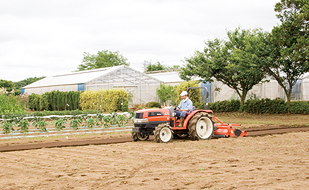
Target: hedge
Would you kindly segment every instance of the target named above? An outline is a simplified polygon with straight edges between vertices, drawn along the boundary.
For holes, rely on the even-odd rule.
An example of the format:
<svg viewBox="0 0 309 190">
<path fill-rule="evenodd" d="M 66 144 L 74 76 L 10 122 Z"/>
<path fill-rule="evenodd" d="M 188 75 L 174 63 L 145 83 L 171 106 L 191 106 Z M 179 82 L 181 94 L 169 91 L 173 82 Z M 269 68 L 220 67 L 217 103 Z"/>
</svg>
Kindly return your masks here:
<svg viewBox="0 0 309 190">
<path fill-rule="evenodd" d="M 160 105 L 160 103 L 158 102 L 148 102 L 146 105 L 147 108 L 158 108 Z"/>
<path fill-rule="evenodd" d="M 240 106 L 240 101 L 238 100 L 233 100 L 229 101 L 225 100 L 226 101 L 220 101 L 213 103 L 208 103 L 208 108 L 214 111 L 215 112 L 235 112 L 239 110 Z"/>
<path fill-rule="evenodd" d="M 29 95 L 28 100 L 28 108 L 32 110 L 39 111 L 47 110 L 51 111 L 55 111 L 55 110 L 59 111 L 68 110 L 73 110 L 80 109 L 79 103 L 80 97 L 80 92 L 72 91 L 68 92 L 54 91 L 50 91 L 52 92 L 47 92 L 41 95 L 33 94 Z"/>
<path fill-rule="evenodd" d="M 84 110 L 99 110 L 103 112 L 124 111 L 128 111 L 128 94 L 125 90 L 121 89 L 108 89 L 104 90 L 96 90 L 94 91 L 88 90 L 80 94 L 80 107 Z"/>
<path fill-rule="evenodd" d="M 213 110 L 215 112 L 233 112 L 243 110 L 244 112 L 257 114 L 266 113 L 273 114 L 288 113 L 287 106 L 285 100 L 278 98 L 272 100 L 267 98 L 258 100 L 260 99 L 247 100 L 244 105 L 242 109 L 240 107 L 240 101 L 238 100 L 224 101 L 220 101 L 213 103 L 209 103 L 208 105 L 209 109 Z M 290 113 L 295 114 L 309 114 L 309 101 L 292 101 L 290 104 Z"/>
</svg>

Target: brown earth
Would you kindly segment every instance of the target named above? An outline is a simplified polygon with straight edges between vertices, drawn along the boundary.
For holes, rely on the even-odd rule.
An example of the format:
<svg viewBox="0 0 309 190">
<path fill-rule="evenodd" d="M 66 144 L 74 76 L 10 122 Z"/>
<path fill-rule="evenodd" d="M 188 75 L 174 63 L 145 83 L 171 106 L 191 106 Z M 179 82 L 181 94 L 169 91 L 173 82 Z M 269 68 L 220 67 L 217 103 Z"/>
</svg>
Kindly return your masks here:
<svg viewBox="0 0 309 190">
<path fill-rule="evenodd" d="M 223 138 L 204 141 L 179 140 L 172 143 L 162 144 L 151 141 L 104 145 L 95 145 L 76 147 L 53 148 L 0 153 L 1 166 L 0 171 L 0 188 L 5 189 L 308 189 L 309 183 L 309 132 L 301 132 L 279 135 L 272 135 L 260 137 L 232 138 Z"/>
</svg>

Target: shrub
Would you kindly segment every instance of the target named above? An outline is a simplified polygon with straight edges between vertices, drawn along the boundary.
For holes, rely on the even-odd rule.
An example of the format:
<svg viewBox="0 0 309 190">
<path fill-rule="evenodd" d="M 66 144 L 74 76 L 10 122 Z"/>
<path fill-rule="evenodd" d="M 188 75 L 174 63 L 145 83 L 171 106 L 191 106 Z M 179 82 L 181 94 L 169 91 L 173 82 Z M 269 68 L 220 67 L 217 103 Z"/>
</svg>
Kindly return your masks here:
<svg viewBox="0 0 309 190">
<path fill-rule="evenodd" d="M 160 103 L 158 102 L 148 102 L 146 105 L 147 108 L 158 108 L 160 105 Z"/>
<path fill-rule="evenodd" d="M 290 112 L 293 114 L 309 114 L 309 101 L 292 101 L 290 104 Z"/>
<path fill-rule="evenodd" d="M 1 115 L 12 114 L 25 113 L 26 109 L 25 105 L 21 102 L 19 101 L 17 97 L 15 97 L 12 95 L 0 94 L 0 113 Z"/>
<path fill-rule="evenodd" d="M 29 95 L 28 101 L 28 105 L 29 109 L 38 111 L 47 110 L 53 111 L 56 110 L 60 111 L 69 109 L 70 110 L 80 109 L 79 102 L 80 92 L 72 91 L 68 92 L 54 91 L 50 91 L 52 92 L 47 92 L 41 95 L 33 94 Z"/>
<path fill-rule="evenodd" d="M 128 104 L 128 98 L 121 97 L 118 99 L 117 110 L 125 112 L 129 111 L 128 110 L 128 106 L 129 102 Z"/>
<path fill-rule="evenodd" d="M 259 114 L 263 113 L 267 113 L 271 114 L 276 113 L 276 114 L 283 113 L 287 113 L 287 109 L 285 100 L 278 98 L 272 100 L 267 98 L 265 99 L 260 99 L 262 100 L 257 99 L 251 100 L 247 100 L 244 105 L 244 111 L 250 113 L 255 113 Z"/>
<path fill-rule="evenodd" d="M 161 83 L 159 88 L 156 89 L 156 93 L 163 104 L 166 105 L 166 102 L 169 100 L 171 100 L 173 104 L 175 102 L 176 96 L 174 87 L 170 85 L 166 85 L 162 83 Z"/>
<path fill-rule="evenodd" d="M 220 101 L 213 103 L 208 103 L 208 108 L 215 112 L 234 112 L 239 110 L 240 108 L 240 101 L 238 100 L 233 100 L 229 101 L 225 100 L 226 101 Z"/>
<path fill-rule="evenodd" d="M 83 111 L 84 110 L 90 109 L 95 110 L 99 110 L 103 112 L 111 112 L 119 110 L 120 111 L 128 110 L 128 94 L 125 90 L 121 89 L 108 89 L 104 90 L 100 90 L 92 91 L 88 90 L 80 94 L 80 105 Z"/>
</svg>

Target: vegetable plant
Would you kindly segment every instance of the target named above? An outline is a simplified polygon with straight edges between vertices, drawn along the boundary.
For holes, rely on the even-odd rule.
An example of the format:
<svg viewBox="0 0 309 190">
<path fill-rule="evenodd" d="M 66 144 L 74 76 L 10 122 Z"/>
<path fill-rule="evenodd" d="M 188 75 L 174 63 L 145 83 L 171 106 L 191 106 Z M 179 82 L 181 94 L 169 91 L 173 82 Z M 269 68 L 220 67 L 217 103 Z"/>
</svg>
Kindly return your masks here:
<svg viewBox="0 0 309 190">
<path fill-rule="evenodd" d="M 46 125 L 47 127 L 47 122 L 46 122 L 40 118 L 38 117 L 36 117 L 34 122 L 31 124 L 34 126 L 38 129 L 43 132 L 47 132 Z"/>
<path fill-rule="evenodd" d="M 60 131 L 65 128 L 65 124 L 67 120 L 66 118 L 58 118 L 55 122 L 55 127 L 57 131 Z"/>
<path fill-rule="evenodd" d="M 107 116 L 103 116 L 102 121 L 103 119 L 104 123 L 102 127 L 105 128 L 109 126 L 112 119 L 113 118 L 109 115 L 105 115 Z"/>
<path fill-rule="evenodd" d="M 96 122 L 96 120 L 92 118 L 87 118 L 86 121 L 88 128 L 92 128 L 91 129 L 95 126 Z"/>
<path fill-rule="evenodd" d="M 118 115 L 117 118 L 117 123 L 118 127 L 125 127 L 126 117 L 123 115 Z"/>
<path fill-rule="evenodd" d="M 19 129 L 18 129 L 20 132 L 25 134 L 28 133 L 29 129 L 29 127 L 30 125 L 28 120 L 22 119 L 24 120 L 21 120 L 18 124 Z"/>
<path fill-rule="evenodd" d="M 70 123 L 70 127 L 74 129 L 75 130 L 77 130 L 80 125 L 81 125 L 82 121 L 82 119 L 78 118 L 74 118 L 76 119 L 72 119 Z"/>
<path fill-rule="evenodd" d="M 7 121 L 5 122 L 0 126 L 3 128 L 3 134 L 7 134 L 14 131 L 13 126 L 14 125 L 10 122 Z"/>
</svg>

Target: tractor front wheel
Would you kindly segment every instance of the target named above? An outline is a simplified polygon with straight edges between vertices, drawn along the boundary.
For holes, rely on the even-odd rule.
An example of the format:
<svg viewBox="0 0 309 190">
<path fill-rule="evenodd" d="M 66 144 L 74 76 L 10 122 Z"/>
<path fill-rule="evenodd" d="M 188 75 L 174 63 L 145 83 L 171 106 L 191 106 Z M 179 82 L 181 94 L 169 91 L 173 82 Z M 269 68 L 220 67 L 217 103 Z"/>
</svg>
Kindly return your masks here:
<svg viewBox="0 0 309 190">
<path fill-rule="evenodd" d="M 154 132 L 154 137 L 156 141 L 156 142 L 161 143 L 167 143 L 172 141 L 173 137 L 173 131 L 171 127 L 167 124 L 159 124 L 156 128 Z"/>
<path fill-rule="evenodd" d="M 149 139 L 149 135 L 144 135 L 139 132 L 140 133 L 136 132 L 132 132 L 132 137 L 134 141 L 145 141 Z"/>
<path fill-rule="evenodd" d="M 189 122 L 188 126 L 189 134 L 192 140 L 202 140 L 211 139 L 214 133 L 214 124 L 210 117 L 205 113 L 198 113 L 192 117 Z"/>
</svg>

